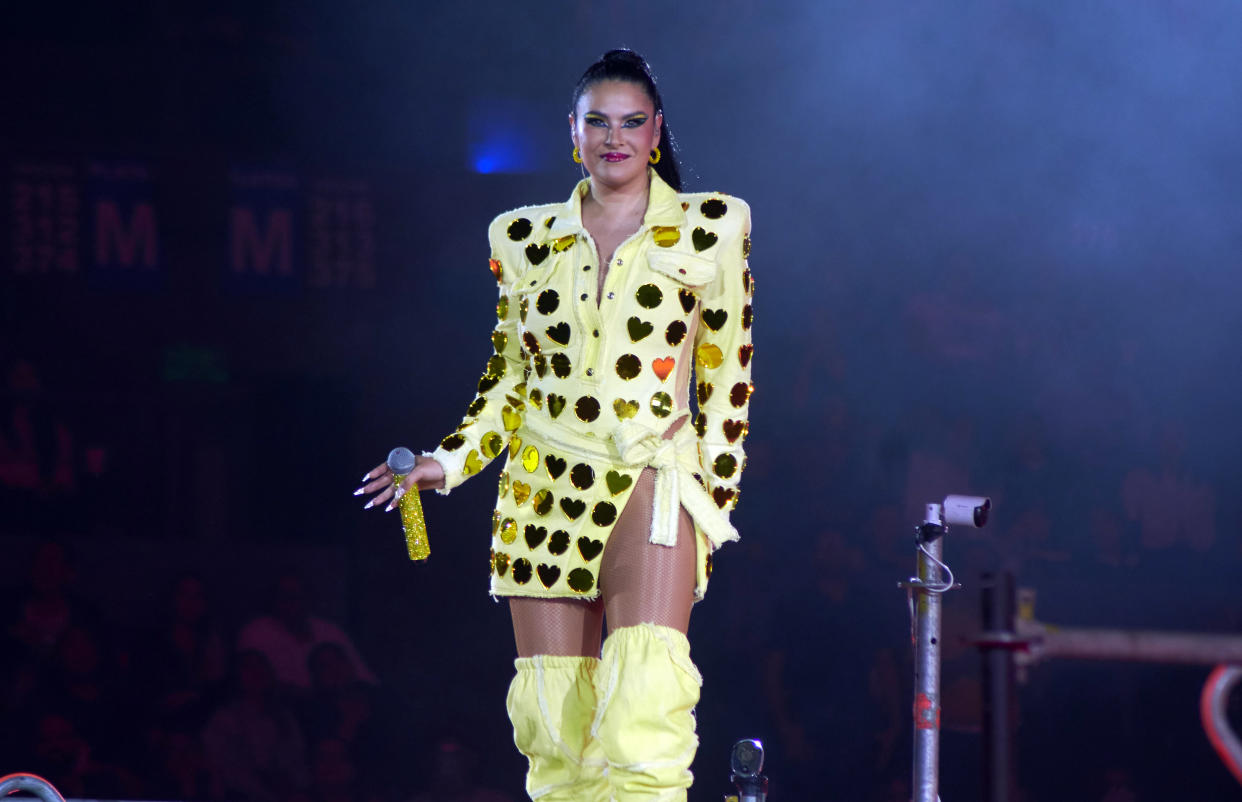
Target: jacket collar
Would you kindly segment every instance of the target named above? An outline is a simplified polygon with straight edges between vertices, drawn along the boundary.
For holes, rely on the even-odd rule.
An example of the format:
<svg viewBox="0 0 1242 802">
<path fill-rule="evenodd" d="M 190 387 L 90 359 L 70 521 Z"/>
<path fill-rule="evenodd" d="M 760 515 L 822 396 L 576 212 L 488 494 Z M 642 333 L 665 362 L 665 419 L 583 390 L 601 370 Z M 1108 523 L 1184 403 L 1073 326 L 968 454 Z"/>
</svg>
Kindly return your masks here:
<svg viewBox="0 0 1242 802">
<path fill-rule="evenodd" d="M 650 180 L 648 205 L 641 225 L 646 229 L 656 226 L 681 226 L 686 218 L 678 194 L 653 170 L 649 170 Z M 570 197 L 562 207 L 549 231 L 548 238 L 555 239 L 584 230 L 581 217 L 581 206 L 583 197 L 590 191 L 590 178 L 584 178 L 575 187 Z"/>
</svg>

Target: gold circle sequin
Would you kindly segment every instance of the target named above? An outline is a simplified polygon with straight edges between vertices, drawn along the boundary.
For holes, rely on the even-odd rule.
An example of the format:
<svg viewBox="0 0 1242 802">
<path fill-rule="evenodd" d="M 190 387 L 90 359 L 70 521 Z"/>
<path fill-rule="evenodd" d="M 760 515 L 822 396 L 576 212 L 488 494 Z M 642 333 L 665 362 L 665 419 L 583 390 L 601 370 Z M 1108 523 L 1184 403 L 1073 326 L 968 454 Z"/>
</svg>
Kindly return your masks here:
<svg viewBox="0 0 1242 802">
<path fill-rule="evenodd" d="M 524 529 L 524 539 L 529 549 L 534 550 L 547 538 L 548 532 L 546 527 L 538 526 L 531 524 L 527 524 Z"/>
<path fill-rule="evenodd" d="M 565 553 L 568 549 L 570 545 L 570 537 L 569 533 L 563 530 L 556 530 L 552 534 L 548 542 L 547 548 L 549 553 L 553 555 L 559 555 Z"/>
<path fill-rule="evenodd" d="M 652 396 L 650 404 L 651 411 L 655 416 L 663 418 L 671 414 L 673 406 L 673 401 L 670 395 L 665 392 L 658 392 Z"/>
<path fill-rule="evenodd" d="M 570 472 L 570 483 L 576 488 L 580 490 L 585 490 L 589 488 L 594 484 L 595 478 L 594 470 L 590 465 L 583 463 L 579 463 L 574 465 Z"/>
<path fill-rule="evenodd" d="M 677 244 L 680 240 L 680 231 L 678 227 L 672 226 L 653 226 L 652 231 L 654 241 L 657 246 L 668 248 Z"/>
<path fill-rule="evenodd" d="M 753 384 L 749 384 L 744 382 L 740 382 L 733 385 L 730 392 L 730 403 L 736 408 L 740 408 L 746 403 L 753 391 Z"/>
<path fill-rule="evenodd" d="M 499 536 L 503 543 L 508 544 L 512 544 L 516 539 L 518 534 L 516 521 L 512 518 L 505 518 L 500 526 L 499 532 Z"/>
<path fill-rule="evenodd" d="M 610 470 L 605 475 L 605 483 L 611 494 L 615 496 L 623 492 L 629 488 L 633 481 L 632 477 L 626 474 L 620 473 L 614 470 Z"/>
<path fill-rule="evenodd" d="M 593 509 L 591 515 L 593 523 L 601 527 L 610 525 L 616 520 L 617 512 L 616 507 L 609 502 L 598 502 Z"/>
<path fill-rule="evenodd" d="M 614 411 L 619 420 L 624 420 L 632 418 L 638 413 L 640 406 L 637 400 L 616 399 L 613 403 Z"/>
<path fill-rule="evenodd" d="M 580 420 L 588 423 L 597 419 L 601 409 L 599 401 L 595 398 L 590 396 L 582 396 L 577 401 L 575 405 L 575 413 Z"/>
<path fill-rule="evenodd" d="M 523 585 L 529 582 L 533 574 L 533 569 L 529 560 L 525 558 L 519 558 L 513 562 L 512 569 L 512 576 L 513 580 L 516 584 Z"/>
<path fill-rule="evenodd" d="M 551 315 L 559 307 L 559 294 L 554 290 L 548 289 L 540 293 L 536 301 L 536 308 L 542 315 Z"/>
<path fill-rule="evenodd" d="M 652 323 L 642 321 L 638 316 L 632 316 L 627 321 L 627 330 L 632 342 L 637 342 L 648 336 L 655 329 Z"/>
<path fill-rule="evenodd" d="M 531 221 L 526 218 L 518 218 L 511 222 L 507 229 L 507 234 L 510 239 L 514 241 L 521 241 L 525 239 L 529 236 L 533 229 Z"/>
<path fill-rule="evenodd" d="M 705 324 L 713 331 L 719 331 L 724 325 L 728 318 L 728 314 L 726 310 L 720 309 L 713 310 L 704 308 L 702 311 L 702 318 Z"/>
<path fill-rule="evenodd" d="M 478 396 L 471 402 L 466 411 L 468 416 L 476 416 L 481 413 L 487 404 L 487 399 L 482 396 Z"/>
<path fill-rule="evenodd" d="M 696 360 L 698 365 L 703 368 L 712 369 L 718 368 L 723 362 L 723 354 L 720 348 L 714 344 L 707 343 L 700 346 L 697 350 Z"/>
<path fill-rule="evenodd" d="M 692 232 L 691 239 L 696 252 L 701 252 L 708 249 L 716 244 L 718 237 L 715 233 L 709 232 L 701 227 L 696 227 Z M 528 253 L 533 246 L 527 246 Z"/>
<path fill-rule="evenodd" d="M 480 450 L 485 458 L 492 459 L 499 455 L 503 450 L 505 445 L 504 440 L 501 435 L 494 431 L 486 433 L 480 442 Z"/>
<path fill-rule="evenodd" d="M 538 467 L 540 460 L 540 455 L 538 450 L 535 446 L 531 445 L 524 450 L 522 457 L 522 465 L 528 473 L 533 473 Z"/>
<path fill-rule="evenodd" d="M 567 345 L 571 335 L 571 330 L 569 324 L 565 322 L 561 322 L 552 326 L 546 327 L 546 334 L 549 339 L 561 345 Z"/>
<path fill-rule="evenodd" d="M 551 365 L 553 373 L 560 378 L 566 378 L 570 375 L 571 369 L 571 362 L 567 354 L 563 353 L 556 353 L 551 358 Z"/>
<path fill-rule="evenodd" d="M 630 380 L 638 376 L 641 371 L 641 361 L 636 355 L 630 354 L 625 354 L 618 358 L 616 362 L 616 371 L 619 377 L 625 380 Z"/>
<path fill-rule="evenodd" d="M 687 327 L 684 321 L 674 321 L 666 328 L 665 338 L 667 343 L 671 346 L 677 346 L 683 341 L 687 333 Z"/>
<path fill-rule="evenodd" d="M 730 454 L 721 454 L 713 461 L 713 469 L 717 476 L 727 479 L 733 476 L 736 471 L 737 463 L 735 457 Z"/>
<path fill-rule="evenodd" d="M 457 434 L 453 434 L 446 437 L 440 442 L 440 446 L 446 451 L 454 451 L 460 448 L 465 442 L 464 436 Z"/>
<path fill-rule="evenodd" d="M 503 320 L 507 317 L 508 313 L 509 300 L 507 296 L 502 296 L 497 300 L 496 311 L 497 320 Z"/>
<path fill-rule="evenodd" d="M 648 309 L 653 309 L 659 306 L 663 299 L 663 293 L 657 285 L 649 283 L 641 286 L 635 291 L 635 297 L 639 305 Z"/>
<path fill-rule="evenodd" d="M 722 200 L 713 198 L 705 201 L 700 205 L 700 211 L 704 217 L 711 219 L 718 219 L 724 216 L 727 211 L 727 206 Z"/>
<path fill-rule="evenodd" d="M 697 386 L 697 397 L 700 405 L 705 404 L 711 396 L 715 386 L 711 383 L 705 382 L 699 382 Z"/>
<path fill-rule="evenodd" d="M 551 490 L 543 489 L 534 494 L 532 501 L 532 508 L 537 515 L 544 516 L 550 512 L 553 506 L 554 500 Z"/>
</svg>

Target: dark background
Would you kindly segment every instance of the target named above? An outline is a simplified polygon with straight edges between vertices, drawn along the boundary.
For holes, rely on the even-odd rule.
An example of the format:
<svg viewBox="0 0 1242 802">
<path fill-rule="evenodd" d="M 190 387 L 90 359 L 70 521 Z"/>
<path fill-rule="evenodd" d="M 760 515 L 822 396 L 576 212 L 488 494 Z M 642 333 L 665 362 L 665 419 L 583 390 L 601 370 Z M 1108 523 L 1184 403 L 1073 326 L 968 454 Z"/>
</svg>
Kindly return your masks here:
<svg viewBox="0 0 1242 802">
<path fill-rule="evenodd" d="M 34 482 L 6 478 L 0 510 L 6 588 L 18 598 L 39 543 L 65 543 L 76 567 L 75 591 L 100 609 L 99 630 L 118 666 L 160 620 L 173 577 L 189 569 L 205 578 L 214 615 L 228 632 L 259 612 L 277 575 L 296 569 L 315 590 L 318 611 L 344 625 L 403 712 L 402 737 L 412 739 L 404 795 L 419 791 L 433 752 L 451 737 L 470 757 L 478 783 L 520 799 L 522 760 L 513 749 L 502 703 L 513 650 L 505 608 L 487 598 L 484 561 L 494 485 L 487 476 L 426 504 L 434 558 L 424 566 L 405 561 L 397 520 L 363 512 L 349 491 L 394 444 L 428 449 L 457 423 L 487 355 L 493 292 L 484 227 L 500 210 L 565 198 L 577 177 L 565 117 L 574 80 L 604 49 L 625 44 L 645 54 L 657 73 L 690 190 L 724 190 L 751 203 L 757 290 L 755 396 L 744 499 L 733 517 L 744 539 L 719 553 L 711 592 L 696 612 L 691 635 L 705 678 L 694 800 L 726 791 L 728 745 L 742 736 L 766 740 L 773 799 L 907 799 L 911 660 L 905 597 L 894 585 L 913 571 L 912 529 L 924 504 L 953 491 L 991 495 L 996 513 L 987 530 L 951 532 L 945 554 L 966 588 L 946 597 L 943 796 L 978 799 L 978 659 L 959 641 L 977 626 L 979 573 L 1007 569 L 1038 592 L 1038 617 L 1065 624 L 1236 632 L 1242 623 L 1239 478 L 1242 203 L 1242 11 L 1230 0 L 1008 0 L 793 2 L 308 3 L 264 2 L 10 4 L 0 27 L 0 169 L 8 170 L 0 221 L 0 359 L 6 372 L 0 427 L 7 467 L 33 464 Z M 1037 666 L 1020 692 L 1019 781 L 1027 800 L 1235 799 L 1238 791 L 1197 727 L 1197 693 L 1207 669 L 1055 663 Z M 227 272 L 229 213 L 242 174 L 293 176 L 295 274 L 284 282 L 239 282 Z M 90 270 L 92 180 L 119 165 L 140 165 L 159 231 L 158 270 L 132 274 Z M 25 270 L 18 186 L 49 183 L 78 193 L 47 220 L 77 221 L 78 266 Z M 315 197 L 363 199 L 343 226 L 349 269 L 314 280 Z M 21 414 L 34 420 L 34 458 L 19 454 Z M 31 712 L 8 687 L 6 720 Z M 125 789 L 130 796 L 168 794 L 151 781 Z M 19 756 L 26 732 L 15 726 L 5 744 Z"/>
</svg>

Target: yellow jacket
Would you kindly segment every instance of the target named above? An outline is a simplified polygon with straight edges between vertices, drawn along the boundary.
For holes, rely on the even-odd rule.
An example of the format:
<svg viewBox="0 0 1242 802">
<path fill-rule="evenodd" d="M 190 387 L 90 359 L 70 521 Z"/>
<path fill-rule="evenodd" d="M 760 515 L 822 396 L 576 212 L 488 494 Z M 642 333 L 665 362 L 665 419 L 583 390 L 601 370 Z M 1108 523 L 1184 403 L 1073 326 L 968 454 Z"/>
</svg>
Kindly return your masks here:
<svg viewBox="0 0 1242 802">
<path fill-rule="evenodd" d="M 738 537 L 727 516 L 737 501 L 750 394 L 753 283 L 746 262 L 749 249 L 750 210 L 742 200 L 717 193 L 676 193 L 652 171 L 648 206 L 640 229 L 617 248 L 597 304 L 597 248 L 581 223 L 581 200 L 590 183 L 584 179 L 565 203 L 524 207 L 498 216 L 490 225 L 491 267 L 499 286 L 494 349 L 474 399 L 457 431 L 444 439 L 432 455 L 445 468 L 445 494 L 508 449 L 493 521 L 492 592 L 496 595 L 595 597 L 598 559 L 642 467 L 658 468 L 651 542 L 674 544 L 678 507 L 685 507 L 711 549 Z M 691 358 L 696 369 L 698 414 L 669 441 L 661 437 L 674 421 L 690 415 Z M 700 560 L 698 595 L 705 589 L 709 559 Z"/>
</svg>

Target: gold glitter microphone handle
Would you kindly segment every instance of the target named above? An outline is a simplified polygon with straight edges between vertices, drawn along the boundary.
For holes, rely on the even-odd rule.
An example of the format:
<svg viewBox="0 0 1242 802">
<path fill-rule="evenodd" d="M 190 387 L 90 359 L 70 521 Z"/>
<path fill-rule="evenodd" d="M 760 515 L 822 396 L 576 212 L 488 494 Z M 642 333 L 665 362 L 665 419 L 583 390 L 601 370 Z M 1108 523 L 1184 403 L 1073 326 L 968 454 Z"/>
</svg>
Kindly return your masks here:
<svg viewBox="0 0 1242 802">
<path fill-rule="evenodd" d="M 428 558 L 430 553 L 429 542 L 418 487 L 416 485 L 399 498 L 398 504 L 410 560 L 423 560 Z M 398 447 L 391 451 L 386 461 L 390 470 L 394 475 L 394 491 L 417 463 L 414 455 L 408 448 Z"/>
</svg>

